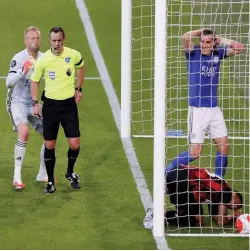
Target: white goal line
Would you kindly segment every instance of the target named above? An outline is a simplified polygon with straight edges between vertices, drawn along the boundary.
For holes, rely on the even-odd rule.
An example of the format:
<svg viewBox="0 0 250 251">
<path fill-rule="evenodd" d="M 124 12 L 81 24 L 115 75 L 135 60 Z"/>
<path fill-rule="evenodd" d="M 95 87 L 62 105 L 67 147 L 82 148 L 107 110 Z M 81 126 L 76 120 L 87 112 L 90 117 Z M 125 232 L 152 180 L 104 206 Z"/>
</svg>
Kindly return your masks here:
<svg viewBox="0 0 250 251">
<path fill-rule="evenodd" d="M 85 77 L 84 80 L 101 80 L 101 78 L 99 77 Z M 8 77 L 6 76 L 0 76 L 0 79 L 5 79 Z"/>
<path fill-rule="evenodd" d="M 173 234 L 169 233 L 169 235 L 167 232 L 166 236 L 181 237 L 179 236 L 184 237 L 203 237 L 201 236 L 206 237 L 217 237 L 215 236 L 220 237 L 248 237 L 249 239 L 250 235 L 250 234 L 246 234 L 230 233 L 222 233 L 206 234 L 198 234 L 200 233 L 194 234 L 189 233 L 183 234 Z"/>
<path fill-rule="evenodd" d="M 238 136 L 228 136 L 229 139 L 244 140 L 250 140 L 250 137 Z M 132 135 L 133 138 L 154 138 L 154 135 Z M 175 135 L 176 136 L 172 135 L 174 136 L 166 136 L 166 138 L 180 138 L 187 139 L 187 136 Z M 204 137 L 207 139 L 209 139 L 209 137 L 207 136 Z"/>
</svg>

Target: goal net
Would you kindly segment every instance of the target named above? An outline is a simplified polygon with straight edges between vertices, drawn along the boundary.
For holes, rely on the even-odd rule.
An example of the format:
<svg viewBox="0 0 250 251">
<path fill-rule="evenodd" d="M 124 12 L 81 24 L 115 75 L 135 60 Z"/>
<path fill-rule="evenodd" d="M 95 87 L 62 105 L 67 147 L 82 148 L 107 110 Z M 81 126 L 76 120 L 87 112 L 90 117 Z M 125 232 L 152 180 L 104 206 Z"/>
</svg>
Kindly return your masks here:
<svg viewBox="0 0 250 251">
<path fill-rule="evenodd" d="M 182 36 L 185 32 L 202 28 L 211 28 L 221 37 L 238 41 L 244 44 L 245 50 L 239 55 L 223 60 L 220 69 L 220 77 L 218 93 L 219 106 L 223 112 L 228 129 L 230 146 L 228 167 L 225 178 L 229 183 L 232 189 L 237 190 L 243 194 L 244 202 L 243 213 L 249 213 L 249 110 L 249 0 L 167 0 L 167 22 L 166 35 L 167 39 L 166 56 L 166 119 L 165 123 L 166 131 L 166 164 L 170 163 L 179 153 L 188 149 L 187 136 L 188 87 L 185 55 L 182 48 Z M 131 103 L 131 133 L 133 137 L 153 137 L 154 125 L 154 104 L 154 71 L 155 5 L 155 0 L 132 0 L 131 63 L 132 98 Z M 213 223 L 205 207 L 204 206 L 205 223 L 203 227 L 179 227 L 166 229 L 169 235 L 195 234 L 224 234 L 233 235 L 235 232 L 233 224 L 221 227 Z M 206 136 L 202 154 L 192 165 L 208 168 L 213 173 L 214 168 L 216 148 L 213 142 Z M 167 198 L 166 209 L 170 210 L 172 206 Z"/>
</svg>

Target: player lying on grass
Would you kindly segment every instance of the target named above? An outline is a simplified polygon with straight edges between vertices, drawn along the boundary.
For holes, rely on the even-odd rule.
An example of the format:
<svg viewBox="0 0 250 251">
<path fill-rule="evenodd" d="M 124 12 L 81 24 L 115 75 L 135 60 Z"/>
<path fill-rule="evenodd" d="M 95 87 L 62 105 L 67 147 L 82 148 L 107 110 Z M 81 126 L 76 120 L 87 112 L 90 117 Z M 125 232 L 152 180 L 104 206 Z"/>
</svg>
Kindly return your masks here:
<svg viewBox="0 0 250 251">
<path fill-rule="evenodd" d="M 232 223 L 239 215 L 243 202 L 243 198 L 241 194 L 232 190 L 227 182 L 219 177 L 203 168 L 182 165 L 170 171 L 169 170 L 166 176 L 166 183 L 167 193 L 170 197 L 170 201 L 175 207 L 177 211 L 167 211 L 165 214 L 166 223 L 170 225 L 189 226 L 202 226 L 204 221 L 202 203 L 207 203 L 208 205 L 209 212 L 213 220 L 220 226 Z M 153 216 L 152 210 L 148 210 L 146 217 L 145 215 L 144 224 L 145 228 L 152 228 Z M 229 208 L 233 210 L 233 214 L 229 216 L 228 212 Z"/>
<path fill-rule="evenodd" d="M 6 81 L 6 87 L 8 88 L 7 101 L 6 99 L 7 111 L 10 116 L 14 129 L 18 134 L 18 138 L 14 150 L 14 163 L 15 165 L 13 183 L 14 188 L 21 191 L 24 187 L 21 176 L 21 170 L 26 150 L 26 146 L 29 136 L 29 124 L 42 136 L 43 132 L 42 121 L 41 117 L 37 117 L 33 116 L 33 110 L 30 86 L 30 77 L 33 70 L 35 60 L 43 54 L 39 51 L 40 47 L 40 30 L 32 25 L 24 31 L 24 41 L 26 45 L 26 48 L 15 55 L 12 59 L 10 65 L 10 69 Z M 37 181 L 47 181 L 47 174 L 44 161 L 44 145 L 42 145 L 40 156 L 41 157 L 40 168 L 39 172 L 37 176 Z"/>
<path fill-rule="evenodd" d="M 228 57 L 234 56 L 242 52 L 244 46 L 242 43 L 228 39 L 221 38 L 220 36 L 216 35 L 214 31 L 210 29 L 201 29 L 188 32 L 183 35 L 183 48 L 185 53 L 188 77 L 188 100 L 189 104 L 188 113 L 188 130 L 189 150 L 179 154 L 168 166 L 169 170 L 173 169 L 182 164 L 186 165 L 200 156 L 202 149 L 202 145 L 204 142 L 205 133 L 208 132 L 210 136 L 213 140 L 217 147 L 217 151 L 215 161 L 215 174 L 221 177 L 224 177 L 226 171 L 228 159 L 228 136 L 227 129 L 223 114 L 218 105 L 218 97 L 217 93 L 219 81 L 220 67 L 221 61 Z M 199 42 L 196 46 L 193 41 L 194 37 L 199 37 Z"/>
</svg>

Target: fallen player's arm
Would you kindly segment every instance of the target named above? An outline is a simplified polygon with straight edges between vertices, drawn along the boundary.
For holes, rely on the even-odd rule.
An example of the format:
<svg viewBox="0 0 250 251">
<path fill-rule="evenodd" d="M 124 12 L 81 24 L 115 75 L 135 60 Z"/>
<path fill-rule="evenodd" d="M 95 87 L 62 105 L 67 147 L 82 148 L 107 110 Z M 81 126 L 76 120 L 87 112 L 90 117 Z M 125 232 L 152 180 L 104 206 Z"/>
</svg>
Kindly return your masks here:
<svg viewBox="0 0 250 251">
<path fill-rule="evenodd" d="M 235 217 L 232 215 L 228 215 L 228 207 L 224 205 L 221 203 L 218 207 L 218 215 L 212 217 L 214 221 L 216 221 L 217 224 L 221 226 L 224 225 L 226 225 L 230 223 L 234 220 Z"/>
<path fill-rule="evenodd" d="M 204 217 L 201 215 L 196 215 L 194 216 L 196 220 L 196 226 L 199 227 L 203 225 L 204 221 Z"/>
</svg>

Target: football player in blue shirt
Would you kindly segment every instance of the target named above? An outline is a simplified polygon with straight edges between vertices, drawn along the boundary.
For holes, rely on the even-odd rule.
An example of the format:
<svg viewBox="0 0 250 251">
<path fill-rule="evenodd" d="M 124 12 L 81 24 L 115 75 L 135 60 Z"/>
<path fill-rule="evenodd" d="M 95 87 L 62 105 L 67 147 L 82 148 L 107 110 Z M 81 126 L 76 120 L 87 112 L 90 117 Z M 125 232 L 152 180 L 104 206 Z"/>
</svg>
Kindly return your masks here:
<svg viewBox="0 0 250 251">
<path fill-rule="evenodd" d="M 215 174 L 221 177 L 225 175 L 228 159 L 228 143 L 227 130 L 224 118 L 222 112 L 218 106 L 217 101 L 217 92 L 219 80 L 220 66 L 221 60 L 241 53 L 244 48 L 242 43 L 227 39 L 222 38 L 214 33 L 213 30 L 207 28 L 188 32 L 183 35 L 183 47 L 185 51 L 188 77 L 188 95 L 189 99 L 188 120 L 188 128 L 189 150 L 180 154 L 174 159 L 172 163 L 168 165 L 166 170 L 169 171 L 182 164 L 185 165 L 199 157 L 202 151 L 202 145 L 204 142 L 205 133 L 208 132 L 218 148 L 217 149 L 215 164 Z M 198 45 L 194 45 L 192 38 L 199 37 L 200 39 Z"/>
</svg>

